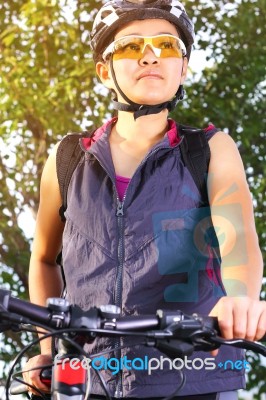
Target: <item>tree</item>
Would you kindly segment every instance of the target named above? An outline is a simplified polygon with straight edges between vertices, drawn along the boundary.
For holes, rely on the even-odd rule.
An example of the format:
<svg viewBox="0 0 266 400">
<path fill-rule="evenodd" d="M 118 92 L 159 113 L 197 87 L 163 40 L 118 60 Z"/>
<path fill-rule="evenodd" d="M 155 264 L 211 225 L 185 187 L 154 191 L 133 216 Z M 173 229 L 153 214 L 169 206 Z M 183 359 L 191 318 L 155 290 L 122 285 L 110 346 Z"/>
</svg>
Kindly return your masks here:
<svg viewBox="0 0 266 400">
<path fill-rule="evenodd" d="M 35 217 L 38 206 L 40 177 L 45 160 L 52 146 L 68 131 L 86 129 L 92 125 L 99 126 L 106 117 L 109 100 L 101 86 L 97 84 L 89 43 L 89 34 L 95 13 L 101 2 L 96 0 L 87 1 L 81 0 L 12 0 L 0 3 L 0 102 L 1 106 L 0 125 L 0 175 L 1 179 L 0 208 L 0 268 L 1 272 L 0 285 L 10 289 L 21 298 L 28 298 L 27 276 L 31 239 L 26 236 L 19 223 L 22 214 L 27 208 Z M 188 97 L 174 114 L 178 120 L 182 114 L 182 123 L 198 126 L 206 124 L 205 116 L 231 133 L 238 143 L 245 165 L 254 200 L 258 232 L 264 254 L 266 249 L 263 227 L 265 216 L 265 146 L 265 64 L 263 54 L 264 43 L 262 34 L 265 19 L 264 0 L 245 0 L 229 3 L 225 0 L 199 1 L 194 2 L 186 1 L 187 12 L 192 15 L 198 32 L 197 46 L 207 50 L 213 65 L 204 69 L 199 80 L 197 75 L 192 75 L 186 87 Z M 8 362 L 13 356 L 30 338 L 26 336 L 22 339 L 14 333 L 6 335 L 6 353 L 0 356 Z M 255 388 L 264 378 L 258 361 L 250 385 Z"/>
<path fill-rule="evenodd" d="M 1 177 L 4 184 L 4 189 L 1 194 L 1 222 L 2 244 L 0 249 L 2 262 L 17 273 L 24 287 L 27 288 L 27 271 L 28 265 L 29 243 L 18 226 L 17 220 L 26 205 L 35 215 L 38 207 L 38 187 L 44 162 L 53 143 L 69 130 L 80 130 L 80 125 L 98 123 L 104 116 L 104 98 L 100 99 L 97 93 L 92 89 L 95 85 L 94 70 L 89 44 L 88 34 L 93 17 L 86 10 L 86 2 L 74 2 L 79 8 L 72 11 L 72 17 L 67 14 L 69 2 L 60 3 L 55 1 L 18 1 L 0 4 L 1 15 L 0 60 L 1 75 L 0 79 L 1 117 L 0 134 L 2 143 L 1 160 Z"/>
<path fill-rule="evenodd" d="M 0 240 L 1 270 L 0 285 L 12 289 L 13 293 L 23 298 L 28 298 L 28 288 L 27 277 L 31 240 L 26 237 L 19 223 L 21 215 L 27 208 L 35 217 L 38 206 L 39 197 L 38 190 L 42 169 L 50 148 L 62 135 L 71 130 L 79 130 L 95 123 L 98 125 L 104 116 L 105 104 L 108 100 L 98 94 L 94 87 L 96 83 L 94 75 L 94 66 L 90 50 L 88 33 L 91 27 L 96 2 L 90 2 L 90 14 L 85 1 L 74 2 L 68 1 L 62 2 L 41 0 L 35 1 L 14 0 L 0 3 L 0 101 L 1 105 L 0 128 L 1 149 L 0 154 L 0 173 L 1 181 Z M 27 336 L 23 342 L 18 334 L 10 333 L 6 340 L 7 345 L 1 354 L 3 360 L 12 360 L 14 353 L 28 341 Z"/>
</svg>

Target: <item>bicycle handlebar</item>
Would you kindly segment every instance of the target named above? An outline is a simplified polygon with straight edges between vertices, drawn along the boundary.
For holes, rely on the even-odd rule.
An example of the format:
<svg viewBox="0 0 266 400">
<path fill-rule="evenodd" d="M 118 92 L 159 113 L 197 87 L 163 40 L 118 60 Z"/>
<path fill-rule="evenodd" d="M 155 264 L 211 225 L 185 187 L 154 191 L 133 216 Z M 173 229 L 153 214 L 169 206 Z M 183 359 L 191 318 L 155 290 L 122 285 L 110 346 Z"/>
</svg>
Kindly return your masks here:
<svg viewBox="0 0 266 400">
<path fill-rule="evenodd" d="M 141 336 L 146 340 L 143 344 L 154 347 L 171 358 L 189 356 L 196 350 L 209 351 L 218 348 L 223 344 L 248 349 L 266 356 L 266 347 L 261 344 L 241 339 L 228 340 L 218 337 L 220 333 L 217 318 L 202 316 L 197 314 L 187 315 L 180 311 L 169 311 L 157 310 L 156 314 L 150 315 L 121 316 L 119 307 L 111 305 L 90 308 L 86 311 L 75 305 L 70 305 L 67 300 L 59 298 L 51 298 L 47 300 L 47 307 L 40 306 L 12 297 L 10 291 L 0 289 L 0 330 L 17 329 L 20 324 L 28 324 L 40 326 L 55 333 L 65 332 L 78 333 L 93 341 L 96 336 L 129 336 Z M 19 387 L 13 389 L 13 394 L 21 392 Z M 261 340 L 266 342 L 266 335 Z"/>
<path fill-rule="evenodd" d="M 172 336 L 170 327 L 182 321 L 182 329 L 194 331 L 206 328 L 214 331 L 217 335 L 219 332 L 217 319 L 213 317 L 203 317 L 196 314 L 189 316 L 180 311 L 166 311 L 158 310 L 155 315 L 121 316 L 119 307 L 111 305 L 102 306 L 98 308 L 94 307 L 86 311 L 75 305 L 70 305 L 67 300 L 59 298 L 51 298 L 47 300 L 47 307 L 39 306 L 23 300 L 12 297 L 10 291 L 6 290 L 0 289 L 0 315 L 2 319 L 13 323 L 27 323 L 44 325 L 48 328 L 55 329 L 71 328 L 76 329 L 86 328 L 92 332 L 99 330 L 106 330 L 111 334 L 117 331 L 124 331 L 125 335 L 129 331 L 141 331 L 145 332 L 150 336 L 154 335 L 155 337 L 168 336 Z M 159 329 L 156 336 L 156 332 L 151 333 L 146 331 L 154 328 Z"/>
<path fill-rule="evenodd" d="M 12 329 L 12 325 L 27 324 L 43 326 L 48 330 L 71 329 L 77 332 L 81 332 L 85 335 L 93 340 L 96 335 L 109 336 L 144 335 L 148 340 L 152 339 L 156 340 L 156 347 L 161 351 L 165 352 L 163 340 L 179 340 L 179 343 L 189 343 L 194 349 L 185 348 L 186 355 L 196 350 L 208 351 L 220 347 L 221 343 L 252 350 L 264 355 L 266 355 L 265 347 L 255 342 L 240 339 L 226 340 L 219 337 L 220 333 L 217 318 L 205 316 L 201 316 L 197 314 L 187 315 L 180 310 L 174 311 L 169 311 L 157 310 L 156 315 L 142 315 L 120 316 L 120 311 L 119 307 L 111 305 L 102 306 L 98 308 L 94 307 L 86 311 L 82 310 L 79 306 L 69 304 L 67 300 L 60 298 L 51 298 L 47 300 L 47 307 L 39 306 L 23 300 L 12 297 L 10 291 L 1 289 L 0 290 L 0 329 L 2 325 L 3 330 Z M 260 340 L 266 342 L 266 335 Z M 176 351 L 172 347 L 170 351 Z"/>
</svg>

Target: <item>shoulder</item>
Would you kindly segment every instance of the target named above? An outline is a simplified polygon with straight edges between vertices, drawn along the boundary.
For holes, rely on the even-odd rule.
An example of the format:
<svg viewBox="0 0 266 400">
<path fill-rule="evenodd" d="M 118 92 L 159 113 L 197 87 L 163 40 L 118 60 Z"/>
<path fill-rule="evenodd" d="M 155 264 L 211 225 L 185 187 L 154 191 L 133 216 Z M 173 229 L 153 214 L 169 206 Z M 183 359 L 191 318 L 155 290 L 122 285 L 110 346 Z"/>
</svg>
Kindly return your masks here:
<svg viewBox="0 0 266 400">
<path fill-rule="evenodd" d="M 219 130 L 210 140 L 209 143 L 211 154 L 208 175 L 208 190 L 211 204 L 215 197 L 232 189 L 235 196 L 238 196 L 234 200 L 239 202 L 239 196 L 242 195 L 247 194 L 249 191 L 246 179 L 245 169 L 237 146 L 233 139 L 227 134 Z M 232 196 L 232 201 L 234 196 Z"/>
<path fill-rule="evenodd" d="M 51 187 L 52 186 L 57 186 L 56 162 L 58 148 L 61 142 L 59 142 L 55 144 L 51 150 L 49 155 L 44 166 L 44 167 L 41 180 L 41 188 L 47 185 L 47 186 Z"/>
<path fill-rule="evenodd" d="M 217 130 L 215 132 L 210 139 L 210 143 L 214 143 L 218 141 L 221 142 L 231 143 L 235 145 L 236 145 L 234 141 L 230 135 L 220 130 L 215 129 Z"/>
<path fill-rule="evenodd" d="M 227 170 L 231 168 L 233 169 L 239 168 L 243 169 L 243 165 L 241 157 L 237 146 L 235 142 L 229 135 L 221 131 L 219 131 L 211 137 L 209 141 L 210 151 L 211 149 L 211 157 L 210 168 L 215 167 L 223 168 Z"/>
<path fill-rule="evenodd" d="M 61 143 L 61 141 L 57 143 L 52 147 L 52 149 L 50 151 L 49 155 L 46 161 L 45 168 L 47 164 L 50 165 L 50 164 L 54 164 L 56 161 L 56 160 L 58 149 Z"/>
</svg>

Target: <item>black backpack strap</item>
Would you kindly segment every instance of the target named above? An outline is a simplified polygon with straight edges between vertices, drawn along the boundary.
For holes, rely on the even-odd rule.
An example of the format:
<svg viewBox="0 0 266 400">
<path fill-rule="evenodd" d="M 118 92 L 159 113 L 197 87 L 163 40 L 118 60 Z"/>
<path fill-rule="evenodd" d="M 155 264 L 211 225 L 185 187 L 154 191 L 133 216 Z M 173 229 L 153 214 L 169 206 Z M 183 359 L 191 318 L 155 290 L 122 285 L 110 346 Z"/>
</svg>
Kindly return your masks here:
<svg viewBox="0 0 266 400">
<path fill-rule="evenodd" d="M 208 204 L 208 196 L 206 180 L 210 159 L 210 149 L 206 134 L 204 130 L 182 125 L 178 125 L 178 129 L 179 135 L 183 138 L 180 147 L 181 153 L 184 163 L 189 170 L 201 194 L 204 203 Z"/>
<path fill-rule="evenodd" d="M 67 194 L 70 181 L 74 171 L 79 163 L 84 153 L 79 143 L 79 140 L 84 137 L 92 137 L 95 130 L 91 132 L 71 133 L 64 137 L 60 143 L 58 147 L 56 159 L 56 163 L 57 175 L 60 191 L 62 202 L 62 204 L 59 210 L 59 214 L 63 223 L 65 220 L 64 212 L 67 210 Z"/>
</svg>

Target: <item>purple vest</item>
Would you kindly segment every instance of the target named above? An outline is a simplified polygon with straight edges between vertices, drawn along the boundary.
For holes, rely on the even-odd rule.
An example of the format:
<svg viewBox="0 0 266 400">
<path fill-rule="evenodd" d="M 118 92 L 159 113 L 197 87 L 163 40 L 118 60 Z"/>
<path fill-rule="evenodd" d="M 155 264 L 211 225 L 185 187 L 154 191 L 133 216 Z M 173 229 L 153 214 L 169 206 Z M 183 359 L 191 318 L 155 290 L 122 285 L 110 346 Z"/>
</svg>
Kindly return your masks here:
<svg viewBox="0 0 266 400">
<path fill-rule="evenodd" d="M 74 173 L 68 191 L 68 207 L 66 213 L 66 223 L 63 238 L 63 263 L 69 301 L 86 309 L 104 304 L 120 305 L 123 315 L 152 314 L 158 309 L 181 310 L 186 314 L 198 313 L 207 315 L 225 291 L 220 278 L 220 262 L 217 239 L 210 221 L 210 208 L 202 203 L 200 195 L 191 175 L 182 162 L 179 146 L 180 140 L 174 121 L 169 120 L 169 131 L 160 143 L 155 145 L 138 167 L 129 184 L 122 202 L 118 198 L 115 183 L 115 173 L 108 140 L 111 128 L 112 120 L 98 130 L 93 140 L 83 140 L 84 156 Z M 148 372 L 145 367 L 145 361 L 156 358 L 160 361 L 163 354 L 156 350 L 142 345 L 132 346 L 132 339 L 124 338 L 116 344 L 126 346 L 115 354 L 116 359 L 135 360 L 135 368 L 128 367 L 117 373 L 110 369 L 100 371 L 113 397 L 134 397 L 138 398 L 168 396 L 175 392 L 180 382 L 180 372 L 165 361 L 162 368 Z M 183 368 L 186 378 L 186 384 L 179 394 L 192 395 L 244 388 L 244 369 L 234 369 L 234 361 L 243 359 L 241 351 L 231 348 L 222 347 L 215 361 L 216 367 L 212 369 L 200 368 L 201 361 L 195 362 L 195 369 Z M 98 353 L 114 346 L 114 338 L 100 338 L 86 348 L 91 353 Z M 92 377 L 92 393 L 105 395 L 97 375 L 94 371 Z M 190 360 L 200 359 L 207 363 L 206 359 L 211 357 L 210 353 L 196 352 Z M 94 362 L 94 368 L 103 368 L 102 357 Z M 205 131 L 209 139 L 218 130 L 214 128 Z M 233 361 L 226 368 L 220 367 L 229 359 Z M 114 356 L 113 352 L 105 356 L 107 360 Z"/>
</svg>

